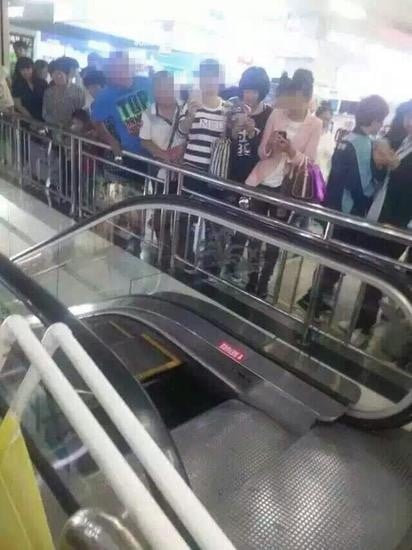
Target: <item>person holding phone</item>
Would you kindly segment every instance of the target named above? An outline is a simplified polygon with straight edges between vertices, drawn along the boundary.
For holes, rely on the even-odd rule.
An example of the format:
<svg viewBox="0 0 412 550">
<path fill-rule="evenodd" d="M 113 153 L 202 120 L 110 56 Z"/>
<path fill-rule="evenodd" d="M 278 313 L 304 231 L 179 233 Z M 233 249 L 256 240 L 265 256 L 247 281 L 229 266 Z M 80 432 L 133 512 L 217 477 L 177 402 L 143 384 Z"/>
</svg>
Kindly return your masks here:
<svg viewBox="0 0 412 550">
<path fill-rule="evenodd" d="M 258 151 L 266 124 L 272 112 L 272 107 L 264 102 L 270 88 L 270 80 L 265 70 L 260 67 L 250 67 L 243 72 L 239 84 L 239 97 L 231 101 L 234 105 L 232 109 L 232 140 L 229 179 L 242 183 L 244 182 L 259 160 Z M 237 272 L 239 263 L 244 251 L 248 236 L 242 233 L 235 233 L 231 243 L 231 256 L 226 275 L 234 282 L 238 282 L 242 279 Z M 258 201 L 251 201 L 250 208 L 259 211 Z"/>
<path fill-rule="evenodd" d="M 246 179 L 246 184 L 253 187 L 260 186 L 267 189 L 269 193 L 279 193 L 285 175 L 292 165 L 300 165 L 305 157 L 314 162 L 317 157 L 317 150 L 322 131 L 322 121 L 310 112 L 310 106 L 313 94 L 314 81 L 312 72 L 304 69 L 298 69 L 290 80 L 285 72 L 280 79 L 279 86 L 282 90 L 282 108 L 274 109 L 267 122 L 258 151 L 261 159 Z M 271 246 L 266 247 L 265 256 L 262 268 L 259 273 L 260 244 L 255 251 L 255 261 L 256 269 L 251 273 L 246 290 L 264 299 L 267 295 L 269 282 L 274 270 L 279 251 L 277 247 Z M 261 202 L 258 206 L 260 213 L 278 218 L 282 215 L 277 207 Z"/>
<path fill-rule="evenodd" d="M 243 183 L 259 160 L 258 150 L 267 121 L 272 112 L 272 108 L 263 102 L 270 89 L 269 77 L 264 69 L 260 67 L 250 67 L 242 75 L 239 84 L 240 113 L 233 115 L 232 143 L 231 160 L 229 174 L 230 179 Z"/>
<path fill-rule="evenodd" d="M 312 100 L 314 80 L 312 72 L 305 69 L 298 69 L 290 79 L 285 72 L 280 79 L 279 86 L 283 91 L 282 98 L 282 108 L 274 109 L 267 122 L 259 148 L 260 160 L 246 179 L 246 185 L 253 187 L 262 186 L 272 193 L 279 193 L 284 178 L 291 165 L 300 165 L 305 157 L 314 162 L 317 155 L 317 150 L 322 130 L 322 122 L 310 112 L 310 105 Z M 257 295 L 262 298 L 266 298 L 268 291 L 268 287 L 279 253 L 279 248 L 272 246 L 266 246 L 264 262 L 261 271 L 259 267 L 260 246 L 255 249 L 255 269 L 250 275 L 246 290 Z M 260 213 L 277 218 L 283 216 L 278 208 L 261 202 L 258 206 Z"/>
</svg>

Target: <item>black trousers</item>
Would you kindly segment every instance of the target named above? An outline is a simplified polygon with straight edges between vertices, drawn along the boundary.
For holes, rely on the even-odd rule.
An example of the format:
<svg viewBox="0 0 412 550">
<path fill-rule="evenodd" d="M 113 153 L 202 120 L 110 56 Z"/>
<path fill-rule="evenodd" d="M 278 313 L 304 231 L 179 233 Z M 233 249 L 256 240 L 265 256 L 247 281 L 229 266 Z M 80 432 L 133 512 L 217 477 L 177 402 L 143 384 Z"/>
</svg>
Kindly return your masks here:
<svg viewBox="0 0 412 550">
<path fill-rule="evenodd" d="M 214 275 L 218 275 L 222 267 L 220 263 L 221 252 L 223 252 L 226 244 L 224 234 L 220 225 L 207 221 L 205 223 L 205 240 L 201 260 L 201 268 Z M 184 256 L 188 262 L 193 264 L 195 260 L 194 243 L 195 225 L 197 221 L 197 217 L 184 214 L 180 216 L 179 224 L 178 255 L 183 258 Z M 233 202 L 235 199 L 232 193 L 224 191 L 193 178 L 185 178 L 184 182 L 185 192 L 186 196 L 191 197 L 191 191 L 203 195 L 205 201 L 210 197 L 221 202 Z"/>
<path fill-rule="evenodd" d="M 267 244 L 265 251 L 261 271 L 261 253 L 263 242 L 255 239 L 250 239 L 243 233 L 236 233 L 232 239 L 231 244 L 231 257 L 229 266 L 229 270 L 233 271 L 243 255 L 246 243 L 249 239 L 248 252 L 248 261 L 249 269 L 247 291 L 253 293 L 263 296 L 267 293 L 268 284 L 273 273 L 279 254 L 279 248 L 275 246 Z M 288 214 L 282 211 L 277 206 L 255 199 L 251 199 L 250 204 L 250 210 L 258 214 L 276 219 L 285 220 Z M 270 189 L 271 194 L 276 190 Z"/>
<path fill-rule="evenodd" d="M 405 246 L 399 243 L 373 237 L 345 228 L 336 227 L 334 233 L 334 239 L 350 244 L 387 257 L 393 259 L 397 259 L 402 255 L 405 250 Z M 376 288 L 370 285 L 366 285 L 365 291 L 359 316 L 355 328 L 361 329 L 364 333 L 369 333 L 376 321 L 379 310 L 382 293 Z M 332 269 L 324 267 L 319 288 L 319 296 L 321 299 L 326 295 L 333 293 L 333 288 L 339 279 L 340 273 Z"/>
</svg>

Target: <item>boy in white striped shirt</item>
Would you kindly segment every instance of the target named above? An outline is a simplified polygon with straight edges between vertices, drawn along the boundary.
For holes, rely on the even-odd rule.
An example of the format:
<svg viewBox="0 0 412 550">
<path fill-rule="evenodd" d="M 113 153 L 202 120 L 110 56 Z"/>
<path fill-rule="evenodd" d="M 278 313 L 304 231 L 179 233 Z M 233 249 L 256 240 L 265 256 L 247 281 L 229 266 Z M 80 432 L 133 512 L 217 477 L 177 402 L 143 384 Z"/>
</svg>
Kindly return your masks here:
<svg viewBox="0 0 412 550">
<path fill-rule="evenodd" d="M 199 84 L 200 92 L 196 98 L 193 93 L 191 99 L 183 108 L 179 125 L 179 132 L 186 137 L 187 141 L 183 162 L 187 168 L 207 173 L 211 162 L 212 146 L 214 142 L 222 136 L 226 127 L 226 119 L 230 104 L 224 101 L 219 95 L 221 80 L 221 68 L 217 60 L 208 59 L 200 63 L 199 72 Z M 218 274 L 220 268 L 217 251 L 224 245 L 219 236 L 219 228 L 206 221 L 204 247 L 200 264 L 205 271 Z M 185 178 L 184 183 L 185 188 L 203 195 L 208 195 L 221 200 L 225 200 L 225 193 L 213 186 L 193 178 Z M 179 245 L 184 246 L 187 239 L 189 240 L 189 254 L 188 259 L 192 264 L 195 260 L 193 254 L 194 228 L 192 223 L 189 227 L 189 231 L 186 230 L 186 218 L 181 216 Z M 183 249 L 178 253 L 183 254 Z"/>
<path fill-rule="evenodd" d="M 225 129 L 227 108 L 227 104 L 219 95 L 219 90 L 221 79 L 221 68 L 217 60 L 210 59 L 201 62 L 199 69 L 199 81 L 200 93 L 198 98 L 194 97 L 183 107 L 179 125 L 179 132 L 187 138 L 187 145 L 183 160 L 186 166 L 202 172 L 208 172 L 211 159 L 211 150 L 213 142 L 221 137 Z"/>
</svg>

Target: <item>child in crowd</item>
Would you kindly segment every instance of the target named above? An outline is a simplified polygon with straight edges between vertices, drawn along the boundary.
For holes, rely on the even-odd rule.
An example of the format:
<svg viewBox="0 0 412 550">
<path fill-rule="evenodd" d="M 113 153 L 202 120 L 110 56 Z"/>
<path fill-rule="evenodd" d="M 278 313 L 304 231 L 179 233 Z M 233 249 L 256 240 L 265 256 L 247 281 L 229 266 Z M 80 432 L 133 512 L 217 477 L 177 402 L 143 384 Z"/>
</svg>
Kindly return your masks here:
<svg viewBox="0 0 412 550">
<path fill-rule="evenodd" d="M 76 109 L 72 115 L 72 122 L 71 129 L 73 132 L 90 139 L 97 140 L 97 133 L 91 120 L 90 114 L 87 110 L 83 109 Z"/>
</svg>

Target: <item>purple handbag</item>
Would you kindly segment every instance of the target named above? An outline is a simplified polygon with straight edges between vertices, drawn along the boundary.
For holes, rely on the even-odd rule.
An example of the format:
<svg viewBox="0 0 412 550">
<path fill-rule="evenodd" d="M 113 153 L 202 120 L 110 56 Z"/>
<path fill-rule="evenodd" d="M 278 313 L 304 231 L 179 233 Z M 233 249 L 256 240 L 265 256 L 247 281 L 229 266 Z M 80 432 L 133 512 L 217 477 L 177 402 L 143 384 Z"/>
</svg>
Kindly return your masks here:
<svg viewBox="0 0 412 550">
<path fill-rule="evenodd" d="M 281 190 L 282 194 L 288 197 L 309 202 L 322 203 L 325 197 L 326 187 L 325 181 L 319 167 L 309 161 L 307 157 L 304 157 L 299 165 L 291 166 L 283 180 Z"/>
<path fill-rule="evenodd" d="M 308 164 L 308 169 L 311 174 L 311 178 L 313 189 L 313 202 L 323 203 L 326 193 L 326 183 L 320 168 L 317 164 Z"/>
</svg>

